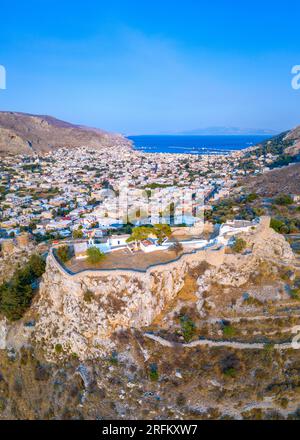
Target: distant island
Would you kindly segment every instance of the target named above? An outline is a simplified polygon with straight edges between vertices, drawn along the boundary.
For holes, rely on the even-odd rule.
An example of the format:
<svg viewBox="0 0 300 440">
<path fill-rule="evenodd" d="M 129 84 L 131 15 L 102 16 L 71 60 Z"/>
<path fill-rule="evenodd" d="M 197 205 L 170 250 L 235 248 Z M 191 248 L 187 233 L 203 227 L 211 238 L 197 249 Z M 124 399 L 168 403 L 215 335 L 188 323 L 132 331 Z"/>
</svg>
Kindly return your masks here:
<svg viewBox="0 0 300 440">
<path fill-rule="evenodd" d="M 212 136 L 219 135 L 248 135 L 252 136 L 259 135 L 269 135 L 273 136 L 280 133 L 282 130 L 265 129 L 261 129 L 257 128 L 256 129 L 250 128 L 231 127 L 221 126 L 216 126 L 214 127 L 209 127 L 190 130 L 178 132 L 168 133 L 161 133 L 159 134 L 178 135 L 214 135 Z"/>
</svg>

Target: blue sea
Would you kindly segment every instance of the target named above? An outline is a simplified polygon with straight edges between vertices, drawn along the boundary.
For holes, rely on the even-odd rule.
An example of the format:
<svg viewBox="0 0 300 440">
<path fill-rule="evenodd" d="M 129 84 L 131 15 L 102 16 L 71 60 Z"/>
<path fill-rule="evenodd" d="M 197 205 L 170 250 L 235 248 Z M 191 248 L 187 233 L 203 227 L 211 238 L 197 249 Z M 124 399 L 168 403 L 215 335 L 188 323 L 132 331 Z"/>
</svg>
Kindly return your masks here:
<svg viewBox="0 0 300 440">
<path fill-rule="evenodd" d="M 210 135 L 142 135 L 138 136 L 131 136 L 127 137 L 133 142 L 134 149 L 149 153 L 165 153 L 188 154 L 227 154 L 233 151 L 244 149 L 255 145 L 271 137 L 270 136 L 262 135 L 220 135 L 216 136 Z"/>
</svg>

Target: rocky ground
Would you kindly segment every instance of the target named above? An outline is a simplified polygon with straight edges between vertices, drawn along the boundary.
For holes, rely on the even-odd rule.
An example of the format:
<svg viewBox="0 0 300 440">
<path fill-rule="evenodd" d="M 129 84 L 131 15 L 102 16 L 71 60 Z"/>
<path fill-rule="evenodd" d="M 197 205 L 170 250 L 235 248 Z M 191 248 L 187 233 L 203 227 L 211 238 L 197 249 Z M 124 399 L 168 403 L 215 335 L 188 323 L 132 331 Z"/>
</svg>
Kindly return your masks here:
<svg viewBox="0 0 300 440">
<path fill-rule="evenodd" d="M 241 182 L 245 189 L 251 192 L 255 188 L 255 192 L 261 196 L 268 197 L 273 197 L 280 194 L 297 194 L 299 190 L 300 184 L 300 164 L 296 163 L 287 167 L 285 167 L 269 171 L 261 175 L 255 177 L 247 178 L 247 180 Z"/>
</svg>

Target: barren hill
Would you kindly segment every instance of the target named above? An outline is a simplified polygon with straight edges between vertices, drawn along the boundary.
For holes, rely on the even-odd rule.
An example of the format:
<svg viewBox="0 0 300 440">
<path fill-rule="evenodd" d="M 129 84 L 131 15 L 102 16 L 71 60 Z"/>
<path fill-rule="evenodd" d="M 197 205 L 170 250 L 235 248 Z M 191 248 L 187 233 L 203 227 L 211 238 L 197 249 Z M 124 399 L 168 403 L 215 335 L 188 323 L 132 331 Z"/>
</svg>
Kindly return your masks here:
<svg viewBox="0 0 300 440">
<path fill-rule="evenodd" d="M 246 182 L 242 182 L 243 186 L 251 192 L 255 187 L 255 192 L 260 195 L 267 197 L 271 197 L 275 196 L 279 194 L 298 194 L 300 189 L 300 163 L 296 163 L 288 166 L 277 169 L 272 170 L 258 176 L 250 178 Z"/>
<path fill-rule="evenodd" d="M 285 139 L 288 141 L 293 141 L 293 145 L 291 147 L 287 148 L 286 153 L 291 155 L 294 156 L 299 154 L 300 152 L 300 126 L 297 127 L 289 132 Z"/>
<path fill-rule="evenodd" d="M 295 128 L 275 136 L 274 137 L 248 149 L 244 150 L 250 153 L 254 151 L 258 155 L 263 155 L 269 153 L 281 156 L 281 157 L 290 158 L 291 163 L 300 153 L 300 125 Z"/>
<path fill-rule="evenodd" d="M 0 154 L 24 154 L 41 153 L 53 150 L 59 148 L 74 148 L 83 146 L 98 149 L 120 144 L 130 144 L 121 135 L 113 134 L 100 130 L 72 124 L 49 116 L 35 115 L 13 112 L 0 112 Z"/>
</svg>

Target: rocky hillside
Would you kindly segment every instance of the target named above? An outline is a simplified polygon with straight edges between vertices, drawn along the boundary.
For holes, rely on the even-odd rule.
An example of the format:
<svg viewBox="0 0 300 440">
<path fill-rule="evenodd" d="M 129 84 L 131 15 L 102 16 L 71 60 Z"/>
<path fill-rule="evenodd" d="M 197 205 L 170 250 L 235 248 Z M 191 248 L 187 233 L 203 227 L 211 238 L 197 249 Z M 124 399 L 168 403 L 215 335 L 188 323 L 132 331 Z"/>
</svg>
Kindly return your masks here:
<svg viewBox="0 0 300 440">
<path fill-rule="evenodd" d="M 42 343 L 46 355 L 49 360 L 54 360 L 57 355 L 55 348 L 58 343 L 65 353 L 75 353 L 82 360 L 98 357 L 113 349 L 112 333 L 133 327 L 139 329 L 152 324 L 156 317 L 173 301 L 184 286 L 187 274 L 207 263 L 211 267 L 210 278 L 227 286 L 239 286 L 245 284 L 263 260 L 285 265 L 293 263 L 294 254 L 284 238 L 266 225 L 262 224 L 257 231 L 253 232 L 247 239 L 249 250 L 245 255 L 224 255 L 224 252 L 218 251 L 203 254 L 199 251 L 196 255 L 182 257 L 179 261 L 168 265 L 155 267 L 143 274 L 125 271 L 98 273 L 94 271 L 73 276 L 64 273 L 52 255 L 48 256 L 47 269 L 40 290 L 40 296 L 36 306 L 39 317 L 35 332 L 36 340 Z M 204 303 L 201 289 L 196 288 L 194 292 L 195 300 L 194 306 L 202 317 Z M 198 286 L 202 285 L 204 276 L 197 279 Z"/>
<path fill-rule="evenodd" d="M 246 157 L 254 154 L 255 152 L 257 156 L 264 156 L 270 154 L 277 157 L 275 162 L 271 167 L 283 166 L 295 162 L 299 162 L 300 158 L 300 126 L 299 126 L 289 131 L 284 132 L 274 137 L 246 150 Z"/>
<path fill-rule="evenodd" d="M 279 194 L 298 194 L 300 187 L 300 163 L 295 163 L 295 164 L 277 169 L 271 170 L 261 175 L 249 178 L 241 183 L 248 192 L 252 192 L 254 187 L 256 193 L 261 196 L 266 197 L 271 197 L 275 196 Z"/>
<path fill-rule="evenodd" d="M 300 152 L 300 126 L 299 126 L 294 129 L 290 131 L 287 135 L 285 139 L 287 141 L 292 141 L 293 143 L 293 145 L 289 147 L 288 148 L 285 152 L 293 156 L 298 155 Z"/>
<path fill-rule="evenodd" d="M 111 134 L 101 130 L 76 125 L 53 118 L 49 116 L 41 116 L 12 112 L 0 112 L 0 154 L 29 154 L 46 152 L 58 148 L 74 148 L 84 146 L 95 149 L 99 149 L 120 144 L 130 144 L 120 135 Z"/>
<path fill-rule="evenodd" d="M 65 276 L 50 257 L 40 290 L 26 316 L 18 322 L 12 324 L 0 319 L 0 419 L 214 419 L 299 419 L 299 350 L 292 350 L 289 343 L 293 337 L 293 326 L 299 325 L 299 302 L 292 290 L 299 281 L 299 274 L 293 266 L 294 256 L 287 242 L 264 223 L 263 228 L 242 235 L 247 245 L 243 253 L 235 253 L 228 249 L 223 255 L 223 264 L 217 266 L 214 261 L 182 260 L 176 266 L 156 268 L 146 274 L 118 273 L 99 275 L 90 272 L 71 279 Z"/>
</svg>

